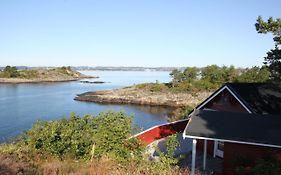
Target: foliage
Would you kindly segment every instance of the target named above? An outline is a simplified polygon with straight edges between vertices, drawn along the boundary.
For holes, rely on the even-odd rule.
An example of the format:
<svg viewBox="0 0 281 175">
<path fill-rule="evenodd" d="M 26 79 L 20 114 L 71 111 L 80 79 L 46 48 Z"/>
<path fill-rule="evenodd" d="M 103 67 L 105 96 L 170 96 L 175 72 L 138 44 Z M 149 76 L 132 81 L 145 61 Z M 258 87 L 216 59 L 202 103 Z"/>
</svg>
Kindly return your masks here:
<svg viewBox="0 0 281 175">
<path fill-rule="evenodd" d="M 279 47 L 275 46 L 275 49 L 272 49 L 268 52 L 266 57 L 264 57 L 265 59 L 265 64 L 268 66 L 271 73 L 271 78 L 272 76 L 273 81 L 280 82 L 281 80 L 281 49 L 280 51 Z"/>
<path fill-rule="evenodd" d="M 70 66 L 67 67 L 63 66 L 62 67 L 54 69 L 55 70 L 63 74 L 72 76 L 73 74 L 73 72 Z"/>
<path fill-rule="evenodd" d="M 178 70 L 174 70 L 170 74 L 173 79 L 171 83 L 172 84 L 171 91 L 174 92 L 189 92 L 208 91 L 216 89 L 223 85 L 224 83 L 231 82 L 247 82 L 251 83 L 256 82 L 265 82 L 269 80 L 271 74 L 266 66 L 261 68 L 257 67 L 242 69 L 238 69 L 233 66 L 224 66 L 220 67 L 216 65 L 210 65 L 200 69 L 195 67 L 187 68 L 183 71 Z"/>
<path fill-rule="evenodd" d="M 267 19 L 267 22 L 263 20 L 261 16 L 259 16 L 255 25 L 257 32 L 260 33 L 264 34 L 268 33 L 272 33 L 274 37 L 273 39 L 275 43 L 275 45 L 280 45 L 281 43 L 281 33 L 280 29 L 281 25 L 281 18 L 278 18 L 274 20 L 272 17 L 269 17 L 268 21 Z"/>
<path fill-rule="evenodd" d="M 172 78 L 172 85 L 173 87 L 177 85 L 177 84 L 182 82 L 183 80 L 183 74 L 180 70 L 176 69 L 174 69 L 170 74 L 170 75 Z"/>
<path fill-rule="evenodd" d="M 201 74 L 202 77 L 201 78 L 202 80 L 210 82 L 213 84 L 223 84 L 224 82 L 224 73 L 223 71 L 219 66 L 215 65 L 209 65 L 211 66 L 206 66 L 206 67 L 202 69 Z"/>
<path fill-rule="evenodd" d="M 63 66 L 63 67 L 51 69 L 33 69 L 21 70 L 17 70 L 17 68 L 16 67 L 6 66 L 4 70 L 2 71 L 0 71 L 0 78 L 12 78 L 31 79 L 45 79 L 49 80 L 53 79 L 56 80 L 60 79 L 65 80 L 63 79 L 79 78 L 82 74 L 78 72 L 72 70 L 71 67 L 68 66 L 68 67 Z"/>
<path fill-rule="evenodd" d="M 160 83 L 142 83 L 144 84 L 140 84 L 136 85 L 137 90 L 138 89 L 145 90 L 152 92 L 165 92 L 168 88 L 169 87 L 164 84 Z"/>
<path fill-rule="evenodd" d="M 15 78 L 19 76 L 19 73 L 16 67 L 14 66 L 6 66 L 3 71 L 0 76 L 4 78 Z"/>
<path fill-rule="evenodd" d="M 38 76 L 38 70 L 23 70 L 25 71 L 21 71 L 20 74 L 20 78 L 31 79 L 39 77 Z"/>
<path fill-rule="evenodd" d="M 166 154 L 162 153 L 160 162 L 150 162 L 144 151 L 142 144 L 137 139 L 131 138 L 132 122 L 132 118 L 121 112 L 107 112 L 94 116 L 87 115 L 81 118 L 73 113 L 70 117 L 56 121 L 51 121 L 47 122 L 41 121 L 34 124 L 32 128 L 16 142 L 12 144 L 4 144 L 0 145 L 0 156 L 5 155 L 15 157 L 19 160 L 12 162 L 10 167 L 16 167 L 14 171 L 17 171 L 18 162 L 23 163 L 29 166 L 24 166 L 22 172 L 35 172 L 39 174 L 122 174 L 171 174 L 190 173 L 185 169 L 179 169 L 177 165 L 178 160 L 173 157 L 174 151 L 178 144 L 175 136 L 172 136 L 167 139 L 167 150 Z M 1 161 L 0 167 L 6 165 L 6 161 Z"/>
<path fill-rule="evenodd" d="M 263 20 L 261 16 L 259 16 L 255 25 L 256 29 L 257 32 L 263 34 L 272 33 L 273 35 L 273 39 L 275 46 L 275 48 L 270 50 L 271 51 L 267 52 L 267 56 L 263 58 L 265 59 L 265 65 L 268 66 L 271 73 L 271 76 L 273 81 L 281 81 L 281 51 L 279 48 L 279 47 L 281 44 L 281 17 L 274 20 L 271 16 L 267 21 L 267 22 Z"/>
<path fill-rule="evenodd" d="M 251 67 L 253 68 L 248 69 L 250 68 L 245 69 L 240 76 L 237 77 L 237 81 L 240 82 L 245 82 L 249 83 L 258 82 L 265 82 L 269 80 L 271 74 L 270 73 L 268 69 L 269 68 L 263 67 L 262 68 L 256 67 Z"/>
<path fill-rule="evenodd" d="M 52 158 L 46 159 L 40 159 L 33 163 L 20 160 L 17 160 L 14 156 L 8 155 L 0 155 L 0 174 L 10 174 L 41 175 L 64 175 L 68 174 L 83 175 L 109 175 L 114 174 L 118 175 L 129 174 L 139 175 L 152 174 L 170 175 L 189 174 L 189 171 L 186 169 L 180 169 L 176 167 L 172 167 L 168 169 L 161 170 L 157 169 L 153 162 L 147 160 L 139 161 L 129 160 L 124 166 L 117 161 L 107 156 L 103 156 L 98 159 L 93 159 L 92 161 L 88 161 L 68 159 L 61 160 Z"/>
<path fill-rule="evenodd" d="M 181 120 L 186 118 L 190 112 L 194 109 L 195 105 L 194 107 L 190 106 L 189 106 L 182 108 L 178 108 L 174 110 L 173 115 L 168 119 L 170 123 L 171 122 Z"/>
<path fill-rule="evenodd" d="M 128 158 L 134 153 L 138 154 L 142 148 L 141 144 L 140 144 L 133 139 L 129 139 L 132 127 L 132 118 L 121 112 L 105 112 L 95 116 L 87 115 L 81 118 L 73 113 L 71 114 L 70 118 L 56 121 L 50 121 L 48 122 L 40 121 L 36 123 L 32 127 L 21 140 L 21 143 L 26 146 L 31 150 L 38 151 L 44 154 L 49 154 L 53 156 L 61 158 L 66 157 L 72 157 L 76 159 L 91 159 L 91 151 L 94 156 L 99 156 L 109 154 L 117 158 L 124 159 Z M 93 143 L 95 146 L 93 151 Z"/>
<path fill-rule="evenodd" d="M 166 89 L 167 89 L 165 85 L 158 83 L 153 84 L 150 88 L 150 91 L 153 92 L 161 92 L 165 90 Z"/>
<path fill-rule="evenodd" d="M 269 70 L 266 66 L 260 67 L 255 67 L 243 69 L 239 68 L 235 68 L 234 66 L 222 66 L 222 67 L 215 65 L 210 65 L 202 68 L 189 67 L 182 71 L 175 69 L 170 73 L 172 80 L 170 83 L 163 84 L 159 83 L 147 83 L 136 85 L 136 89 L 147 90 L 145 91 L 155 92 L 170 93 L 168 92 L 177 93 L 187 92 L 190 93 L 194 93 L 202 91 L 211 91 L 217 89 L 225 83 L 234 82 L 257 83 L 269 81 L 271 74 Z"/>
<path fill-rule="evenodd" d="M 238 174 L 245 175 L 277 175 L 281 174 L 281 167 L 280 169 L 281 163 L 276 156 L 273 155 L 271 155 L 257 160 L 256 161 L 252 161 L 252 160 L 243 156 L 239 156 L 237 162 L 236 160 L 237 166 L 236 171 Z"/>
<path fill-rule="evenodd" d="M 133 138 L 129 139 L 133 128 L 132 125 L 132 117 L 127 116 L 126 114 L 121 112 L 117 113 L 112 112 L 100 113 L 96 118 L 97 128 L 93 138 L 94 144 L 96 145 L 95 154 L 97 156 L 101 156 L 106 154 L 110 154 L 121 160 L 122 159 L 127 159 L 133 155 L 135 156 L 140 154 L 142 149 L 141 145 L 138 141 Z"/>
<path fill-rule="evenodd" d="M 174 157 L 174 152 L 179 145 L 179 143 L 177 139 L 177 135 L 175 133 L 174 135 L 168 136 L 166 139 L 166 152 L 162 152 L 158 150 L 157 151 L 159 155 L 160 161 L 154 164 L 155 168 L 163 172 L 163 171 L 171 169 L 171 168 L 176 166 L 178 163 L 178 159 Z"/>
<path fill-rule="evenodd" d="M 199 70 L 198 68 L 194 67 L 188 67 L 183 71 L 184 81 L 191 82 L 197 79 L 198 78 Z"/>
</svg>

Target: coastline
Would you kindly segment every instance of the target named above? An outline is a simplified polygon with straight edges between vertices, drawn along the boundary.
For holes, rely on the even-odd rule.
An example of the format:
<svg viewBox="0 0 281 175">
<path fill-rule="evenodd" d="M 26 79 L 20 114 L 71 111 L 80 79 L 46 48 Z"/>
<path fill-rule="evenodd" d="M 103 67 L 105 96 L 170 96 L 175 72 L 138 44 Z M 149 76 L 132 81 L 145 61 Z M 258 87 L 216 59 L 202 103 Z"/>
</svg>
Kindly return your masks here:
<svg viewBox="0 0 281 175">
<path fill-rule="evenodd" d="M 0 78 L 0 84 L 13 84 L 30 83 L 50 83 L 65 82 L 76 81 L 84 79 L 97 78 L 99 77 L 91 76 L 80 76 L 82 77 L 72 78 L 56 78 L 58 79 L 51 78 L 41 79 L 43 78 L 33 79 L 16 78 Z"/>
<path fill-rule="evenodd" d="M 102 91 L 88 92 L 77 95 L 74 100 L 80 101 L 100 103 L 109 104 L 134 104 L 143 105 L 160 106 L 164 106 L 176 108 L 184 107 L 189 106 L 193 106 L 199 103 L 206 98 L 212 93 L 208 92 L 188 93 L 157 92 L 153 92 L 141 90 L 136 88 L 136 86 L 125 87 L 125 88 L 109 90 Z"/>
</svg>

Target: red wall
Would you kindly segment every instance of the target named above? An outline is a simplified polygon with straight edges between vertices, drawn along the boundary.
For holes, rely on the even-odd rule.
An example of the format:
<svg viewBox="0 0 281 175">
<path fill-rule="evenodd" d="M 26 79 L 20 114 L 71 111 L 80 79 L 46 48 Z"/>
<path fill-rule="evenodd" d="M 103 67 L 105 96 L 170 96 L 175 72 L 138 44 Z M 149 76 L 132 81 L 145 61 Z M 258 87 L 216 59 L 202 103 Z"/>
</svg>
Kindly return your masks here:
<svg viewBox="0 0 281 175">
<path fill-rule="evenodd" d="M 229 91 L 225 89 L 226 90 L 224 90 L 209 102 L 201 109 L 206 108 L 208 108 L 220 111 L 231 112 L 246 112 L 247 114 L 247 111 L 239 102 L 235 97 L 231 95 Z"/>
<path fill-rule="evenodd" d="M 214 141 L 208 140 L 207 143 L 207 153 L 212 156 L 213 156 L 214 145 Z M 204 149 L 204 140 L 200 140 L 202 139 L 198 140 L 197 141 L 197 149 L 201 150 L 202 152 Z"/>
<path fill-rule="evenodd" d="M 157 126 L 149 129 L 135 136 L 136 138 L 140 139 L 143 143 L 148 144 L 152 143 L 154 141 L 168 136 L 177 133 L 182 133 L 184 130 L 189 120 L 184 120 L 176 122 Z"/>
<path fill-rule="evenodd" d="M 276 148 L 272 148 L 261 146 L 252 145 L 242 144 L 229 143 L 225 143 L 224 146 L 224 153 L 223 170 L 223 174 L 235 175 L 235 161 L 237 160 L 237 156 L 241 155 L 245 156 L 250 159 L 254 161 L 260 158 L 262 158 L 270 153 L 273 153 L 279 156 L 281 155 L 281 149 Z"/>
</svg>

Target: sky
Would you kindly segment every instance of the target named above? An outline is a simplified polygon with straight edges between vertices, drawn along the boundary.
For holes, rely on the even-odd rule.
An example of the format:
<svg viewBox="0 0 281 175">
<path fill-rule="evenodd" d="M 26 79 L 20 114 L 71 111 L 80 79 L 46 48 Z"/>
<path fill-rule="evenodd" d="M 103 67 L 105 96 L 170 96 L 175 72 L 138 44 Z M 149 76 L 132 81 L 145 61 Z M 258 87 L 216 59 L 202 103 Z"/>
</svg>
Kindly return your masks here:
<svg viewBox="0 0 281 175">
<path fill-rule="evenodd" d="M 274 47 L 271 34 L 263 35 L 257 33 L 254 25 L 259 14 L 265 19 L 271 16 L 275 18 L 281 18 L 281 0 L 235 0 L 230 1 L 220 0 L 120 0 L 9 0 L 0 0 L 0 66 L 12 65 L 37 66 L 142 66 L 150 67 L 189 66 L 201 67 L 212 64 L 223 65 L 233 65 L 237 67 L 244 67 L 261 66 L 267 51 Z"/>
</svg>

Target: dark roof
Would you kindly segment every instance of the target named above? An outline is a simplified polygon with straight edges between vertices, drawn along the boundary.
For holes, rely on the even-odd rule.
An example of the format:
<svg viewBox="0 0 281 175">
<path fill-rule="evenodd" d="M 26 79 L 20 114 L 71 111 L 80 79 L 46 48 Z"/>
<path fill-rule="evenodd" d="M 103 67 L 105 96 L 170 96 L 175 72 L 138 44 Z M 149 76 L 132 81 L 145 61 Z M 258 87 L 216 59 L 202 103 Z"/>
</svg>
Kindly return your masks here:
<svg viewBox="0 0 281 175">
<path fill-rule="evenodd" d="M 238 142 L 243 142 L 259 144 L 263 144 L 281 146 L 281 115 L 263 115 L 243 113 L 227 112 L 210 111 L 200 110 L 195 110 L 191 116 L 191 118 L 184 132 L 185 137 L 186 136 L 200 137 L 212 139 L 228 140 Z"/>
<path fill-rule="evenodd" d="M 227 83 L 226 85 L 243 103 L 245 105 L 254 113 L 257 114 L 281 114 L 281 84 L 258 83 L 257 83 Z"/>
</svg>

